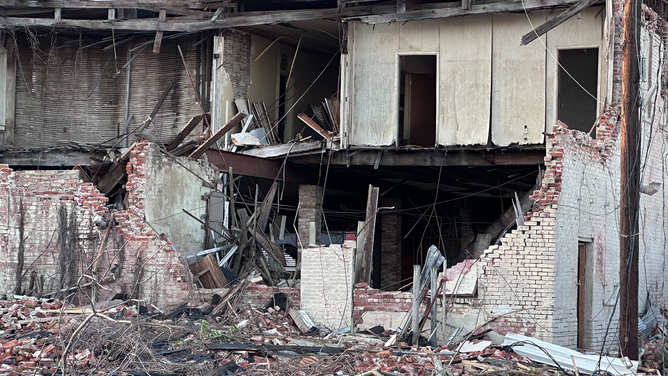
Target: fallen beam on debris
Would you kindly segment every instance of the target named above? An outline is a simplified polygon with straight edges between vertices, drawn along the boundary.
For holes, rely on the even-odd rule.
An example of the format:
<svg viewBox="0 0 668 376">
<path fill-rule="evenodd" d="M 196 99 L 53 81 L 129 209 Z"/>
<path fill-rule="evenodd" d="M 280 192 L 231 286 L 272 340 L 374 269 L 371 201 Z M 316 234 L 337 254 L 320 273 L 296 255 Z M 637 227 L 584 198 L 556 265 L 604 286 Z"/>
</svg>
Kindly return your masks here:
<svg viewBox="0 0 668 376">
<path fill-rule="evenodd" d="M 217 141 L 228 132 L 235 126 L 241 122 L 246 115 L 242 113 L 238 113 L 224 125 L 210 137 L 199 147 L 192 153 L 188 156 L 196 159 L 200 157 Z"/>
<path fill-rule="evenodd" d="M 222 343 L 220 344 L 207 344 L 207 347 L 212 350 L 240 351 L 259 352 L 282 351 L 291 351 L 302 354 L 311 353 L 338 354 L 344 353 L 345 349 L 336 347 L 316 346 L 277 345 L 248 344 Z"/>
</svg>

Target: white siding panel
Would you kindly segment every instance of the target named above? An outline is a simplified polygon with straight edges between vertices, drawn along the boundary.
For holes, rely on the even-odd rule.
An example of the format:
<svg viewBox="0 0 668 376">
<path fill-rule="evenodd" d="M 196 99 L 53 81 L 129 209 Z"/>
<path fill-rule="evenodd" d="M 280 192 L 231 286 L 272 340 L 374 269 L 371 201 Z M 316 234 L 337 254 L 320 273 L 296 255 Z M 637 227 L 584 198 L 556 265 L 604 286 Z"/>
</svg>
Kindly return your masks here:
<svg viewBox="0 0 668 376">
<path fill-rule="evenodd" d="M 586 48 L 599 47 L 599 60 L 598 93 L 591 93 L 602 100 L 600 93 L 606 93 L 606 84 L 605 79 L 607 50 L 604 45 L 603 30 L 604 13 L 600 13 L 601 7 L 587 9 L 581 12 L 579 17 L 575 16 L 546 34 L 547 47 L 554 57 L 548 55 L 546 63 L 547 70 L 546 75 L 546 128 L 549 132 L 557 120 L 558 108 L 558 87 L 559 67 L 557 63 L 559 49 Z M 602 106 L 599 101 L 597 114 L 602 112 Z M 556 17 L 562 12 L 556 12 L 548 18 Z M 541 44 L 537 41 L 533 41 L 536 43 Z"/>
<path fill-rule="evenodd" d="M 439 98 L 440 108 L 438 136 L 437 144 L 444 146 L 486 144 L 489 134 L 492 50 L 492 18 L 489 14 L 482 16 L 441 19 L 440 62 L 440 89 Z"/>
<path fill-rule="evenodd" d="M 354 22 L 354 45 L 353 62 L 354 66 L 352 114 L 352 144 L 359 145 L 379 146 L 390 145 L 395 142 L 397 131 L 398 97 L 397 74 L 398 24 L 368 25 Z"/>
<path fill-rule="evenodd" d="M 430 20 L 424 20 L 407 22 L 399 27 L 399 53 L 435 53 L 439 51 L 439 19 L 432 19 Z"/>
<path fill-rule="evenodd" d="M 545 59 L 546 53 L 543 45 L 537 40 L 525 46 L 520 46 L 520 39 L 526 33 L 532 30 L 525 14 L 494 14 L 493 19 L 493 62 L 492 75 L 494 83 L 492 89 L 492 142 L 498 146 L 506 146 L 514 143 L 525 144 L 539 144 L 543 142 L 543 132 L 545 128 Z M 546 12 L 530 13 L 532 23 L 535 27 L 545 22 Z"/>
</svg>

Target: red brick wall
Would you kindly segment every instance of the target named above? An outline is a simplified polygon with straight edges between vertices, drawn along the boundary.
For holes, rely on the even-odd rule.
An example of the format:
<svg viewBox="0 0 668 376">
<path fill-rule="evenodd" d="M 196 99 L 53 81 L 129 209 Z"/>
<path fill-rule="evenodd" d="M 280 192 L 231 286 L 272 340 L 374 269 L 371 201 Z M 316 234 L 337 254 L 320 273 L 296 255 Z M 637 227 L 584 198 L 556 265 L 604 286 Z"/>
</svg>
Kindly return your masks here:
<svg viewBox="0 0 668 376">
<path fill-rule="evenodd" d="M 144 189 L 150 176 L 145 175 L 145 153 L 148 143 L 143 142 L 133 150 L 127 167 L 128 175 L 128 206 L 127 210 L 109 212 L 106 207 L 107 199 L 92 184 L 81 182 L 77 170 L 63 171 L 14 171 L 5 165 L 0 165 L 0 285 L 0 293 L 12 293 L 17 284 L 16 271 L 19 264 L 21 205 L 24 213 L 24 250 L 22 290 L 28 289 L 31 271 L 44 278 L 44 293 L 60 289 L 62 265 L 77 262 L 76 275 L 89 268 L 100 246 L 105 230 L 98 230 L 91 222 L 96 215 L 101 215 L 108 219 L 113 215 L 117 224 L 110 233 L 106 246 L 100 254 L 97 265 L 97 272 L 103 286 L 98 291 L 98 300 L 110 299 L 115 293 L 123 293 L 147 300 L 158 306 L 177 304 L 189 298 L 188 272 L 169 241 L 159 238 L 144 220 Z M 59 236 L 63 227 L 60 219 L 62 207 L 69 218 L 75 218 L 76 230 L 70 228 L 70 237 L 74 237 L 71 254 L 65 264 L 60 259 L 63 249 L 67 247 Z M 109 271 L 114 265 L 118 265 L 114 273 Z M 39 291 L 24 291 L 35 294 Z"/>
<path fill-rule="evenodd" d="M 383 291 L 376 289 L 370 288 L 367 283 L 359 283 L 355 285 L 353 293 L 353 321 L 355 325 L 359 325 L 363 323 L 363 314 L 370 311 L 387 312 L 410 312 L 412 305 L 412 295 L 410 292 L 392 291 Z M 421 311 L 426 307 L 422 306 Z"/>
</svg>

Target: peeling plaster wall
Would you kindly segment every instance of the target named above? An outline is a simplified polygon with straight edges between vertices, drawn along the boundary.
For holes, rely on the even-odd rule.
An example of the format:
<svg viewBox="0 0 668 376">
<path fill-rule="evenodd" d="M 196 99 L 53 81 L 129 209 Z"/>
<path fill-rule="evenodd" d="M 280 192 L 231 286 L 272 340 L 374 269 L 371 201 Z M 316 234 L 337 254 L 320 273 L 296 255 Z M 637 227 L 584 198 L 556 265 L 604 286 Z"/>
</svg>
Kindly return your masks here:
<svg viewBox="0 0 668 376">
<path fill-rule="evenodd" d="M 192 160 L 185 158 L 179 158 L 178 162 L 162 155 L 156 145 L 146 146 L 145 167 L 147 179 L 144 193 L 145 205 L 145 216 L 146 220 L 158 234 L 164 233 L 173 244 L 176 251 L 180 254 L 188 254 L 204 250 L 205 233 L 200 223 L 183 213 L 183 208 L 204 221 L 207 202 L 202 199 L 214 190 L 205 186 L 203 179 L 210 183 L 217 179 L 216 170 L 203 160 Z"/>
<path fill-rule="evenodd" d="M 387 146 L 395 143 L 398 130 L 399 82 L 398 56 L 405 54 L 430 54 L 438 56 L 437 79 L 438 98 L 436 139 L 438 145 L 486 145 L 490 137 L 495 146 L 505 146 L 516 144 L 540 144 L 544 142 L 543 132 L 556 122 L 556 101 L 557 65 L 541 43 L 545 43 L 552 54 L 561 48 L 599 47 L 600 72 L 606 72 L 604 60 L 608 53 L 603 33 L 604 17 L 597 14 L 602 8 L 596 7 L 588 9 L 529 45 L 519 47 L 519 39 L 532 29 L 524 14 L 497 14 L 373 25 L 351 22 L 349 32 L 351 67 L 351 145 Z M 539 11 L 530 13 L 531 20 L 535 26 L 554 16 Z M 605 81 L 601 73 L 598 93 L 605 93 Z"/>
</svg>

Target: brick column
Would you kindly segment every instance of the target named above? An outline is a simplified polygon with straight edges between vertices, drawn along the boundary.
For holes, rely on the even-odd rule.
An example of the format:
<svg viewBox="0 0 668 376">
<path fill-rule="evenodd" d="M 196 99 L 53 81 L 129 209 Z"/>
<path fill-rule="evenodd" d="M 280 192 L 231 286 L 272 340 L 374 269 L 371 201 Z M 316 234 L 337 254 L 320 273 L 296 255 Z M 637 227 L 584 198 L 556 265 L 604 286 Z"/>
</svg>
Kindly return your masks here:
<svg viewBox="0 0 668 376">
<path fill-rule="evenodd" d="M 391 289 L 398 289 L 400 285 L 393 285 L 401 280 L 402 245 L 401 216 L 399 211 L 402 206 L 402 202 L 400 198 L 384 198 L 381 202 L 381 207 L 395 207 L 395 211 L 386 211 L 381 214 L 381 238 L 380 257 L 381 261 L 380 280 L 381 289 L 392 284 Z"/>
<path fill-rule="evenodd" d="M 298 216 L 298 233 L 301 244 L 297 244 L 299 248 L 307 248 L 312 244 L 319 245 L 319 240 L 321 232 L 322 222 L 321 202 L 322 200 L 322 187 L 313 185 L 299 185 L 299 196 L 300 206 Z M 315 238 L 311 239 L 310 224 L 313 223 L 315 228 Z"/>
</svg>

